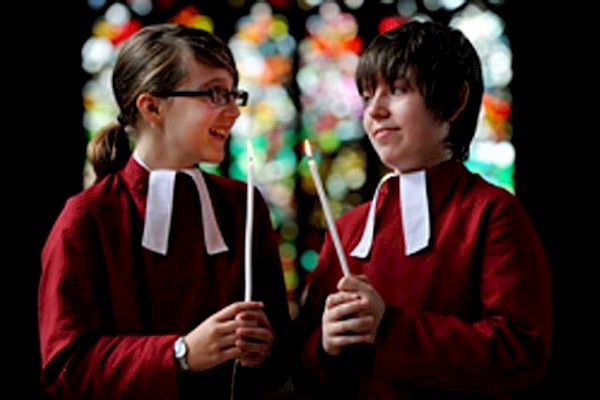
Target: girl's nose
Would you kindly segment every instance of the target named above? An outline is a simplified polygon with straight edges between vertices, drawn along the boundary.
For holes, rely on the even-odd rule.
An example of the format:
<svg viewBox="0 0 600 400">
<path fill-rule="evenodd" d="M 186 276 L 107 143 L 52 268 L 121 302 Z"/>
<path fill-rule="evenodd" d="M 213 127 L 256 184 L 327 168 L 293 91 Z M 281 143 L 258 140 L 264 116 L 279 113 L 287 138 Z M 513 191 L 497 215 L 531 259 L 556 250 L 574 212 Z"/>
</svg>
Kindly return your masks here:
<svg viewBox="0 0 600 400">
<path fill-rule="evenodd" d="M 229 117 L 236 118 L 240 116 L 241 115 L 241 111 L 238 105 L 233 101 L 229 101 L 225 107 L 225 114 Z"/>
</svg>

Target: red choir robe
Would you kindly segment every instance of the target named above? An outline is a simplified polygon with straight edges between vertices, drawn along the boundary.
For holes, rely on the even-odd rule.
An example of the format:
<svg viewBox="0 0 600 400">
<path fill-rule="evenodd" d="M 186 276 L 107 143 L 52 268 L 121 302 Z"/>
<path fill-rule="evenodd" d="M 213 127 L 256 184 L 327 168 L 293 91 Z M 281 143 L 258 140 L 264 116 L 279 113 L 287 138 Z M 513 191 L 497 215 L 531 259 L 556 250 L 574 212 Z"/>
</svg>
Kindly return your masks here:
<svg viewBox="0 0 600 400">
<path fill-rule="evenodd" d="M 230 399 L 233 362 L 228 362 L 202 373 L 179 374 L 173 352 L 173 344 L 177 337 L 188 332 L 216 311 L 244 297 L 244 225 L 246 210 L 246 184 L 232 179 L 204 173 L 218 223 L 229 251 L 210 256 L 205 251 L 198 194 L 192 180 L 184 174 L 177 174 L 169 249 L 164 256 L 141 247 L 149 173 L 132 157 L 123 169 L 69 199 L 51 230 L 42 252 L 42 273 L 39 289 L 39 324 L 43 387 L 52 397 L 62 399 Z M 275 389 L 289 378 L 289 336 L 290 320 L 277 240 L 271 225 L 267 205 L 256 188 L 253 239 L 253 300 L 262 300 L 276 340 L 262 369 L 237 367 L 234 389 L 237 398 L 258 398 L 259 391 Z"/>
<path fill-rule="evenodd" d="M 383 184 L 377 200 L 375 234 L 371 250 L 366 259 L 347 257 L 352 274 L 366 274 L 386 303 L 386 311 L 377 333 L 375 346 L 359 346 L 345 350 L 337 358 L 327 355 L 321 345 L 321 317 L 327 295 L 335 291 L 342 273 L 330 235 L 326 236 L 316 268 L 308 278 L 306 298 L 297 320 L 300 360 L 295 382 L 296 391 L 303 398 L 322 398 L 343 393 L 343 398 L 378 399 L 432 399 L 499 398 L 511 392 L 538 383 L 545 371 L 550 350 L 552 322 L 551 270 L 545 252 L 528 216 L 517 197 L 470 172 L 460 162 L 448 161 L 426 170 L 432 238 L 426 248 L 409 256 L 405 255 L 399 201 L 399 181 L 396 177 Z M 360 241 L 370 204 L 370 201 L 344 214 L 336 223 L 342 244 L 348 255 Z"/>
</svg>

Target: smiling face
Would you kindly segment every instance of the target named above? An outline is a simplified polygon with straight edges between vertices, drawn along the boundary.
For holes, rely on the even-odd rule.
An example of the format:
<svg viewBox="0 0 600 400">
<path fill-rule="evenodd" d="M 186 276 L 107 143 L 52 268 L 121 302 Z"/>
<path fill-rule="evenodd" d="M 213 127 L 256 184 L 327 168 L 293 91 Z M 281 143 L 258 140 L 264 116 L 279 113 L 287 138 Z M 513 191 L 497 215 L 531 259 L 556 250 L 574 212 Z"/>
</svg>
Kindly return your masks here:
<svg viewBox="0 0 600 400">
<path fill-rule="evenodd" d="M 145 105 L 141 104 L 140 113 L 148 117 L 150 135 L 141 135 L 138 146 L 142 159 L 153 168 L 187 168 L 201 162 L 216 163 L 222 162 L 226 153 L 226 145 L 232 127 L 240 115 L 240 110 L 232 98 L 226 105 L 214 105 L 210 96 L 174 96 L 160 97 L 148 95 L 158 113 L 141 111 Z M 190 57 L 185 61 L 186 65 L 187 75 L 173 91 L 204 91 L 214 88 L 229 91 L 234 89 L 234 79 L 227 70 L 208 66 Z"/>
<path fill-rule="evenodd" d="M 364 126 L 383 162 L 392 168 L 407 171 L 430 167 L 449 157 L 456 160 L 465 161 L 468 157 L 469 148 L 477 127 L 483 90 L 483 85 L 480 60 L 472 44 L 461 31 L 440 23 L 413 20 L 378 35 L 369 43 L 360 56 L 355 73 L 355 80 L 358 89 L 368 101 L 363 120 Z"/>
<path fill-rule="evenodd" d="M 365 102 L 365 108 L 363 116 L 363 126 L 374 148 L 382 162 L 387 166 L 399 172 L 408 172 L 433 166 L 451 158 L 452 154 L 448 149 L 445 141 L 449 133 L 450 123 L 435 118 L 433 114 L 427 109 L 424 98 L 411 80 L 398 79 L 389 84 L 383 79 L 379 79 L 373 89 L 364 89 L 361 94 Z"/>
</svg>

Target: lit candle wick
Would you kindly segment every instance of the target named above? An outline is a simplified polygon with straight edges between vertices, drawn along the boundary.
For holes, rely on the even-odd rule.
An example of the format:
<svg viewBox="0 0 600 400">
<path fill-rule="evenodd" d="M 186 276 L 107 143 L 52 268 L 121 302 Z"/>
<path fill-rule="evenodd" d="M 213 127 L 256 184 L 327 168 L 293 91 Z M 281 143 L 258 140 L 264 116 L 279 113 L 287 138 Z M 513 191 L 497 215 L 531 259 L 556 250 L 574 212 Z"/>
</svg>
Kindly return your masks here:
<svg viewBox="0 0 600 400">
<path fill-rule="evenodd" d="M 304 146 L 305 153 L 308 159 L 308 163 L 320 200 L 326 219 L 328 227 L 344 276 L 350 275 L 349 269 L 342 245 L 341 244 L 332 214 L 326 196 L 320 176 L 318 172 L 317 164 L 313 158 L 311 147 L 309 141 L 305 139 Z"/>
</svg>

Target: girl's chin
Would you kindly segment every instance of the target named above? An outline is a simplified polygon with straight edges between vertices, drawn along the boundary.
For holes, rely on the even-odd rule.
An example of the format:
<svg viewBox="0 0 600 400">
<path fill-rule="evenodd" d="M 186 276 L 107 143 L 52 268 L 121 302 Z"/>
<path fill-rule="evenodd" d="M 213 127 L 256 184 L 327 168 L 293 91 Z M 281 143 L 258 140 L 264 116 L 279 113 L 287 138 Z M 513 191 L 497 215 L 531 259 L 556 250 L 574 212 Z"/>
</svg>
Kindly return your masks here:
<svg viewBox="0 0 600 400">
<path fill-rule="evenodd" d="M 201 163 L 212 164 L 220 164 L 223 160 L 225 158 L 212 158 L 208 159 L 201 161 Z"/>
<path fill-rule="evenodd" d="M 219 154 L 214 154 L 206 155 L 203 158 L 199 163 L 215 164 L 219 164 L 223 161 L 225 157 L 225 153 L 217 153 Z"/>
</svg>

